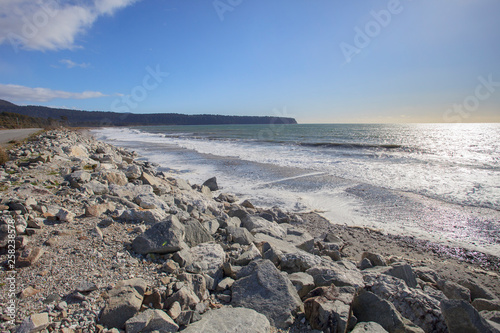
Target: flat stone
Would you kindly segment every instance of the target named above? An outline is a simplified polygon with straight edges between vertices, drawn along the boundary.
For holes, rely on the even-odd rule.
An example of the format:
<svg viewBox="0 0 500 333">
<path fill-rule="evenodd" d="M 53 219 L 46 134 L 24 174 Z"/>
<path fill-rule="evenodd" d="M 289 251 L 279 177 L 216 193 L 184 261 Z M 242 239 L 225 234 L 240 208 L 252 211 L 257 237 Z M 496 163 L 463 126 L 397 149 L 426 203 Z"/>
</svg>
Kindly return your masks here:
<svg viewBox="0 0 500 333">
<path fill-rule="evenodd" d="M 49 317 L 47 312 L 36 314 L 31 315 L 24 319 L 20 326 L 17 328 L 16 333 L 31 333 L 40 331 L 46 328 L 50 323 Z"/>
<path fill-rule="evenodd" d="M 211 277 L 217 282 L 222 278 L 223 274 L 222 266 L 225 261 L 226 255 L 221 245 L 214 243 L 203 243 L 191 248 L 189 252 L 192 262 L 186 267 L 186 271 L 197 274 L 206 274 Z"/>
<path fill-rule="evenodd" d="M 251 309 L 239 307 L 232 308 L 228 307 L 224 307 L 219 309 L 206 312 L 202 317 L 201 320 L 188 326 L 182 333 L 232 333 L 236 332 L 241 333 L 266 333 L 270 332 L 271 328 L 269 320 L 263 315 Z"/>
<path fill-rule="evenodd" d="M 266 234 L 279 239 L 284 239 L 286 236 L 286 230 L 277 223 L 275 222 L 271 222 L 259 216 L 247 215 L 242 221 L 242 226 L 249 230 L 253 234 L 257 233 L 261 233 Z"/>
<path fill-rule="evenodd" d="M 33 247 L 35 248 L 26 248 L 20 252 L 20 254 L 18 258 L 17 256 L 16 263 L 16 267 L 20 268 L 23 267 L 28 267 L 36 263 L 41 257 L 44 253 L 45 252 L 42 248 L 38 247 Z"/>
</svg>

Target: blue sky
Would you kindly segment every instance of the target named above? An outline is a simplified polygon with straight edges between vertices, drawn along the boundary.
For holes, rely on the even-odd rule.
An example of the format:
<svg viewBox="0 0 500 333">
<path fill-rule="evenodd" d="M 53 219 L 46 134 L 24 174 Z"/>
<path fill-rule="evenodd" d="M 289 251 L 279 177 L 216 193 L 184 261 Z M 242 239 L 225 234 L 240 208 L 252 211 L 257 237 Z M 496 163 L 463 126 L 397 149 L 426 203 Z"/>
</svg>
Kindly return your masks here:
<svg viewBox="0 0 500 333">
<path fill-rule="evenodd" d="M 223 0 L 209 1 L 164 0 L 97 0 L 61 1 L 3 0 L 0 6 L 0 98 L 24 105 L 31 104 L 80 109 L 142 113 L 175 112 L 192 114 L 207 113 L 249 115 L 292 115 L 300 122 L 500 122 L 500 2 L 496 0 L 388 1 Z"/>
</svg>

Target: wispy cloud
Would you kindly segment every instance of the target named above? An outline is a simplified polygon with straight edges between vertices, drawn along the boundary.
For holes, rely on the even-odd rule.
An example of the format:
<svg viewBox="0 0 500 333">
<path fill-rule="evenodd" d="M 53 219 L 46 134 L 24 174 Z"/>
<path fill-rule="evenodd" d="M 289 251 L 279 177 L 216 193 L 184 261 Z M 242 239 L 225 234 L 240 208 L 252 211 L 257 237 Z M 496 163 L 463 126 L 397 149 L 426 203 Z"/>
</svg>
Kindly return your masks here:
<svg viewBox="0 0 500 333">
<path fill-rule="evenodd" d="M 126 7 L 139 0 L 106 0 L 84 1 L 72 1 L 40 0 L 36 1 L 30 0 L 3 0 L 0 9 L 0 44 L 10 43 L 16 51 L 20 49 L 45 51 L 50 50 L 75 49 L 79 47 L 75 41 L 76 37 L 86 32 L 101 15 L 112 15 L 118 10 Z"/>
<path fill-rule="evenodd" d="M 100 92 L 92 91 L 86 91 L 78 93 L 54 90 L 47 88 L 33 88 L 24 86 L 9 84 L 0 84 L 0 99 L 4 99 L 10 101 L 42 102 L 46 102 L 55 99 L 86 99 L 104 97 L 109 96 Z"/>
<path fill-rule="evenodd" d="M 63 59 L 58 62 L 64 65 L 68 68 L 80 67 L 81 68 L 86 68 L 90 67 L 90 64 L 88 63 L 76 63 L 69 59 Z"/>
</svg>

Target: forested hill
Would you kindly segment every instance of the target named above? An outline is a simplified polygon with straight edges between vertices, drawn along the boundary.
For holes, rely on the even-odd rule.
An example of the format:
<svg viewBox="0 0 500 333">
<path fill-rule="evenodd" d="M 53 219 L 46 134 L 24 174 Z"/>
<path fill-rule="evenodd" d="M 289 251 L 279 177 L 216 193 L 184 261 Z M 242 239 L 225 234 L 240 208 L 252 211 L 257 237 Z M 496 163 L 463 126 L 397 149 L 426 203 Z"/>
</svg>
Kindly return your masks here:
<svg viewBox="0 0 500 333">
<path fill-rule="evenodd" d="M 41 106 L 19 106 L 0 99 L 0 112 L 8 112 L 46 119 L 50 122 L 54 120 L 60 121 L 66 125 L 71 126 L 97 127 L 102 126 L 163 125 L 199 125 L 222 124 L 297 124 L 295 118 L 277 117 L 247 116 L 232 116 L 203 114 L 197 115 L 189 115 L 173 113 L 140 114 L 92 111 L 87 111 L 53 108 Z"/>
</svg>

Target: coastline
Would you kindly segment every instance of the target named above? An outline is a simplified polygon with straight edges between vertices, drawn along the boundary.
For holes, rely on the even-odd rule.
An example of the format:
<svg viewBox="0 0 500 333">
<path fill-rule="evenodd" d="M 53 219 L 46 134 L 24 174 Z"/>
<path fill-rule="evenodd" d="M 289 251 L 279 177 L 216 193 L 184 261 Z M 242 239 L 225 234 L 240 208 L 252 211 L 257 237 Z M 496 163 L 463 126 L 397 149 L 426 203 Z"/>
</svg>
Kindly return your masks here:
<svg viewBox="0 0 500 333">
<path fill-rule="evenodd" d="M 464 279 L 469 279 L 483 286 L 495 296 L 495 303 L 500 298 L 499 259 L 470 251 L 444 247 L 415 239 L 388 235 L 366 228 L 349 227 L 333 224 L 316 213 L 296 214 L 253 207 L 251 202 L 231 202 L 230 196 L 220 197 L 221 192 L 198 185 L 191 185 L 174 175 L 157 171 L 154 165 L 146 161 L 137 161 L 137 155 L 95 140 L 87 131 L 74 132 L 63 130 L 41 134 L 38 142 L 30 142 L 33 153 L 27 153 L 23 146 L 13 150 L 15 157 L 4 169 L 1 181 L 9 183 L 2 193 L 2 204 L 12 203 L 17 197 L 27 212 L 16 213 L 21 206 L 3 206 L 4 216 L 28 215 L 18 246 L 33 251 L 40 249 L 38 257 L 18 271 L 17 284 L 19 315 L 16 324 L 23 324 L 35 314 L 45 313 L 49 303 L 47 326 L 52 325 L 56 329 L 83 324 L 83 331 L 100 328 L 106 332 L 101 320 L 120 281 L 133 278 L 143 278 L 151 295 L 162 294 L 162 308 L 171 315 L 172 309 L 165 307 L 168 297 L 180 292 L 176 285 L 184 274 L 195 274 L 175 258 L 176 251 L 169 253 L 140 255 L 133 242 L 155 224 L 175 215 L 184 224 L 194 219 L 205 225 L 217 220 L 218 227 L 211 229 L 209 239 L 223 250 L 224 262 L 247 268 L 261 259 L 278 259 L 262 249 L 265 243 L 273 249 L 273 240 L 266 238 L 270 230 L 275 230 L 284 241 L 288 235 L 301 238 L 301 246 L 307 242 L 308 251 L 279 254 L 278 267 L 289 276 L 295 273 L 313 274 L 315 267 L 337 267 L 343 264 L 356 279 L 334 283 L 341 292 L 357 298 L 355 288 L 367 289 L 370 279 L 381 279 L 382 274 L 373 267 L 373 276 L 358 268 L 363 252 L 378 254 L 391 267 L 412 267 L 420 287 L 412 287 L 420 293 L 426 288 L 439 291 L 438 281 L 424 281 L 423 277 L 429 269 L 440 279 L 454 283 Z M 209 294 L 199 295 L 197 304 L 205 305 L 182 310 L 202 320 L 208 309 L 216 310 L 234 302 L 236 288 L 219 290 L 204 290 Z M 267 235 L 246 244 L 237 243 L 228 228 L 232 217 L 245 220 L 249 216 L 267 216 L 269 224 L 262 228 L 245 226 L 253 236 Z M 273 326 L 297 332 L 311 330 L 311 312 L 299 306 L 291 312 L 294 324 L 281 323 L 270 317 Z M 117 189 L 129 186 L 135 189 L 148 185 L 147 198 L 129 198 Z M 155 206 L 167 206 L 169 214 L 159 214 Z M 202 269 L 199 275 L 206 279 L 218 280 Z M 443 321 L 437 307 L 432 311 L 442 327 Z M 226 278 L 233 277 L 237 285 L 241 279 L 224 270 Z M 46 303 L 47 299 L 57 293 L 58 301 Z M 324 241 L 328 235 L 336 235 L 337 241 Z M 151 303 L 141 301 L 140 306 L 152 309 Z M 12 329 L 5 324 L 7 313 L 3 313 L 3 329 Z M 286 216 L 286 221 L 277 222 L 279 214 Z M 349 304 L 343 303 L 347 307 L 346 324 L 349 320 Z M 93 286 L 81 287 L 82 279 Z M 61 141 L 66 144 L 65 149 L 57 148 Z M 189 321 L 180 327 L 195 325 Z M 8 272 L 2 269 L 2 280 Z M 302 296 L 305 305 L 310 299 Z M 313 287 L 321 287 L 315 280 Z M 3 292 L 2 303 L 7 301 Z M 431 325 L 422 320 L 421 325 Z M 332 246 L 327 252 L 324 246 Z"/>
</svg>

